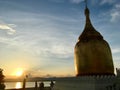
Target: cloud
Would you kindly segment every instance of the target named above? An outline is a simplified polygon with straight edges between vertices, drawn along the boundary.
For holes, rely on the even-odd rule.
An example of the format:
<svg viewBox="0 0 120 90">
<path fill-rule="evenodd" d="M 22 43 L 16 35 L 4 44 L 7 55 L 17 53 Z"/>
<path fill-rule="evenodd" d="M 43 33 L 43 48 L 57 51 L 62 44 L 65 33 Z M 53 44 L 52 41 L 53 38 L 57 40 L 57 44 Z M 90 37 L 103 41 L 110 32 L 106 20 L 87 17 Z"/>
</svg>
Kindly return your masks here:
<svg viewBox="0 0 120 90">
<path fill-rule="evenodd" d="M 117 0 L 101 0 L 101 4 L 100 2 L 101 5 L 106 4 L 112 4 Z"/>
<path fill-rule="evenodd" d="M 66 0 L 48 0 L 56 3 L 62 3 Z"/>
<path fill-rule="evenodd" d="M 70 2 L 78 4 L 84 1 L 85 0 L 70 0 Z"/>
<path fill-rule="evenodd" d="M 12 27 L 16 27 L 16 25 L 14 24 L 7 24 Z"/>
<path fill-rule="evenodd" d="M 120 19 L 120 4 L 116 4 L 113 9 L 112 9 L 110 14 L 111 16 L 111 22 L 119 21 Z"/>
<path fill-rule="evenodd" d="M 0 24 L 0 30 L 6 30 L 7 32 L 7 34 L 11 35 L 15 33 L 17 31 L 15 30 L 11 27 L 8 25 L 4 24 Z M 12 25 L 13 25 L 13 24 L 12 23 Z"/>
<path fill-rule="evenodd" d="M 111 21 L 116 21 L 119 16 L 120 16 L 120 12 L 116 12 L 116 11 L 113 13 L 111 13 L 111 18 L 112 16 Z"/>
<path fill-rule="evenodd" d="M 78 4 L 83 1 L 85 0 L 50 0 L 50 1 L 58 3 L 64 3 L 66 1 L 73 3 Z"/>
<path fill-rule="evenodd" d="M 120 8 L 120 4 L 116 4 L 115 6 L 116 8 Z"/>
<path fill-rule="evenodd" d="M 120 48 L 115 48 L 113 49 L 112 50 L 113 54 L 120 53 Z"/>
</svg>

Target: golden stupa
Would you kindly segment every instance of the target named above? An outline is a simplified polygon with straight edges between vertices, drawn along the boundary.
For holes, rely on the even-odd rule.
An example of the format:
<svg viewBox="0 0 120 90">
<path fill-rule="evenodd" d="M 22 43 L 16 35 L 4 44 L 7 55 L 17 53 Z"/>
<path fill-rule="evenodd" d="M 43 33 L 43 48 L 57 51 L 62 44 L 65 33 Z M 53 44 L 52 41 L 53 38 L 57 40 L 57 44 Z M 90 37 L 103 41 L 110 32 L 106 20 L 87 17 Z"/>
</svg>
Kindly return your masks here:
<svg viewBox="0 0 120 90">
<path fill-rule="evenodd" d="M 95 29 L 91 23 L 89 16 L 90 13 L 88 8 L 86 4 L 85 13 L 86 19 L 86 23 L 84 29 L 82 33 L 78 39 L 78 41 L 75 46 L 74 54 L 75 62 L 76 75 L 78 76 L 89 75 L 114 75 L 114 69 L 112 57 L 111 51 L 108 43 L 104 40 L 102 35 L 97 31 Z"/>
</svg>

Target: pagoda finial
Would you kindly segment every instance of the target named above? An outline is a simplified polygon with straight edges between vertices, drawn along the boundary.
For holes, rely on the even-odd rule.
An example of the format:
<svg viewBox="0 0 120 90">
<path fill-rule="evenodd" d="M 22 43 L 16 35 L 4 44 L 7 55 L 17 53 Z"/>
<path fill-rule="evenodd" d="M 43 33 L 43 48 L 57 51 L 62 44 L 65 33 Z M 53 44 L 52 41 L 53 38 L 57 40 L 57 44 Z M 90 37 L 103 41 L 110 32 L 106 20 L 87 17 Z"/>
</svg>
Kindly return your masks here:
<svg viewBox="0 0 120 90">
<path fill-rule="evenodd" d="M 85 15 L 88 16 L 89 16 L 89 10 L 87 4 L 87 0 L 83 0 L 85 1 L 85 7 L 86 5 L 85 11 Z"/>
</svg>

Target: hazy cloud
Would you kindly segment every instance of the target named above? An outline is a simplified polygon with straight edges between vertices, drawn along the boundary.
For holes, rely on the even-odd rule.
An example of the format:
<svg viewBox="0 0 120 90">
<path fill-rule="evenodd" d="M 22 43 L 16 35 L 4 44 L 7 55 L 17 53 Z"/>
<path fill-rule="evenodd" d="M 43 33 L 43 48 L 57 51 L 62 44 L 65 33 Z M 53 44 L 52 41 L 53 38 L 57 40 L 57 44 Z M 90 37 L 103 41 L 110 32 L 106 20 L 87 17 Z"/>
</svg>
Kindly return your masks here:
<svg viewBox="0 0 120 90">
<path fill-rule="evenodd" d="M 115 48 L 113 49 L 112 50 L 113 54 L 120 53 L 120 48 Z"/>
<path fill-rule="evenodd" d="M 0 24 L 0 30 L 6 30 L 9 35 L 11 35 L 15 33 L 17 31 L 15 30 L 11 27 L 8 25 L 4 24 Z"/>
<path fill-rule="evenodd" d="M 7 24 L 12 27 L 16 27 L 16 25 L 14 24 Z"/>
<path fill-rule="evenodd" d="M 115 11 L 114 13 L 111 13 L 111 18 L 112 16 L 111 21 L 116 21 L 117 19 L 120 15 L 120 13 Z"/>
<path fill-rule="evenodd" d="M 66 1 L 70 2 L 69 1 L 72 3 L 78 4 L 83 1 L 85 0 L 50 0 L 50 1 L 58 3 L 62 3 Z"/>
<path fill-rule="evenodd" d="M 120 8 L 120 4 L 116 4 L 115 6 L 116 8 Z"/>
<path fill-rule="evenodd" d="M 111 16 L 111 22 L 112 22 L 120 20 L 120 4 L 116 4 L 113 9 L 112 9 L 110 14 Z"/>
<path fill-rule="evenodd" d="M 70 2 L 78 4 L 83 1 L 85 0 L 70 0 Z"/>
<path fill-rule="evenodd" d="M 58 3 L 62 3 L 66 0 L 50 0 L 50 1 Z"/>
<path fill-rule="evenodd" d="M 108 3 L 106 4 L 111 4 L 115 2 L 117 0 L 101 0 L 101 4 L 100 2 L 101 5 Z"/>
</svg>

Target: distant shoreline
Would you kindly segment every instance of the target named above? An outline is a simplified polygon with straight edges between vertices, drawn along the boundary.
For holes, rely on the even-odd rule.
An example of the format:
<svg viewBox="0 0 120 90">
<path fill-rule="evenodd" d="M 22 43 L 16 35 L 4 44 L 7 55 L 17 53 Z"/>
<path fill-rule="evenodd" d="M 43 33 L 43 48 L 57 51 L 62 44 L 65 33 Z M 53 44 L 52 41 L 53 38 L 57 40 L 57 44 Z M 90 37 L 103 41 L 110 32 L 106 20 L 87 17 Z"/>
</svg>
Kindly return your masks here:
<svg viewBox="0 0 120 90">
<path fill-rule="evenodd" d="M 56 78 L 44 78 L 39 77 L 35 78 L 27 78 L 26 81 L 29 82 L 42 81 L 56 81 Z M 3 81 L 8 82 L 23 82 L 24 78 L 18 78 L 14 79 L 6 79 Z"/>
</svg>

